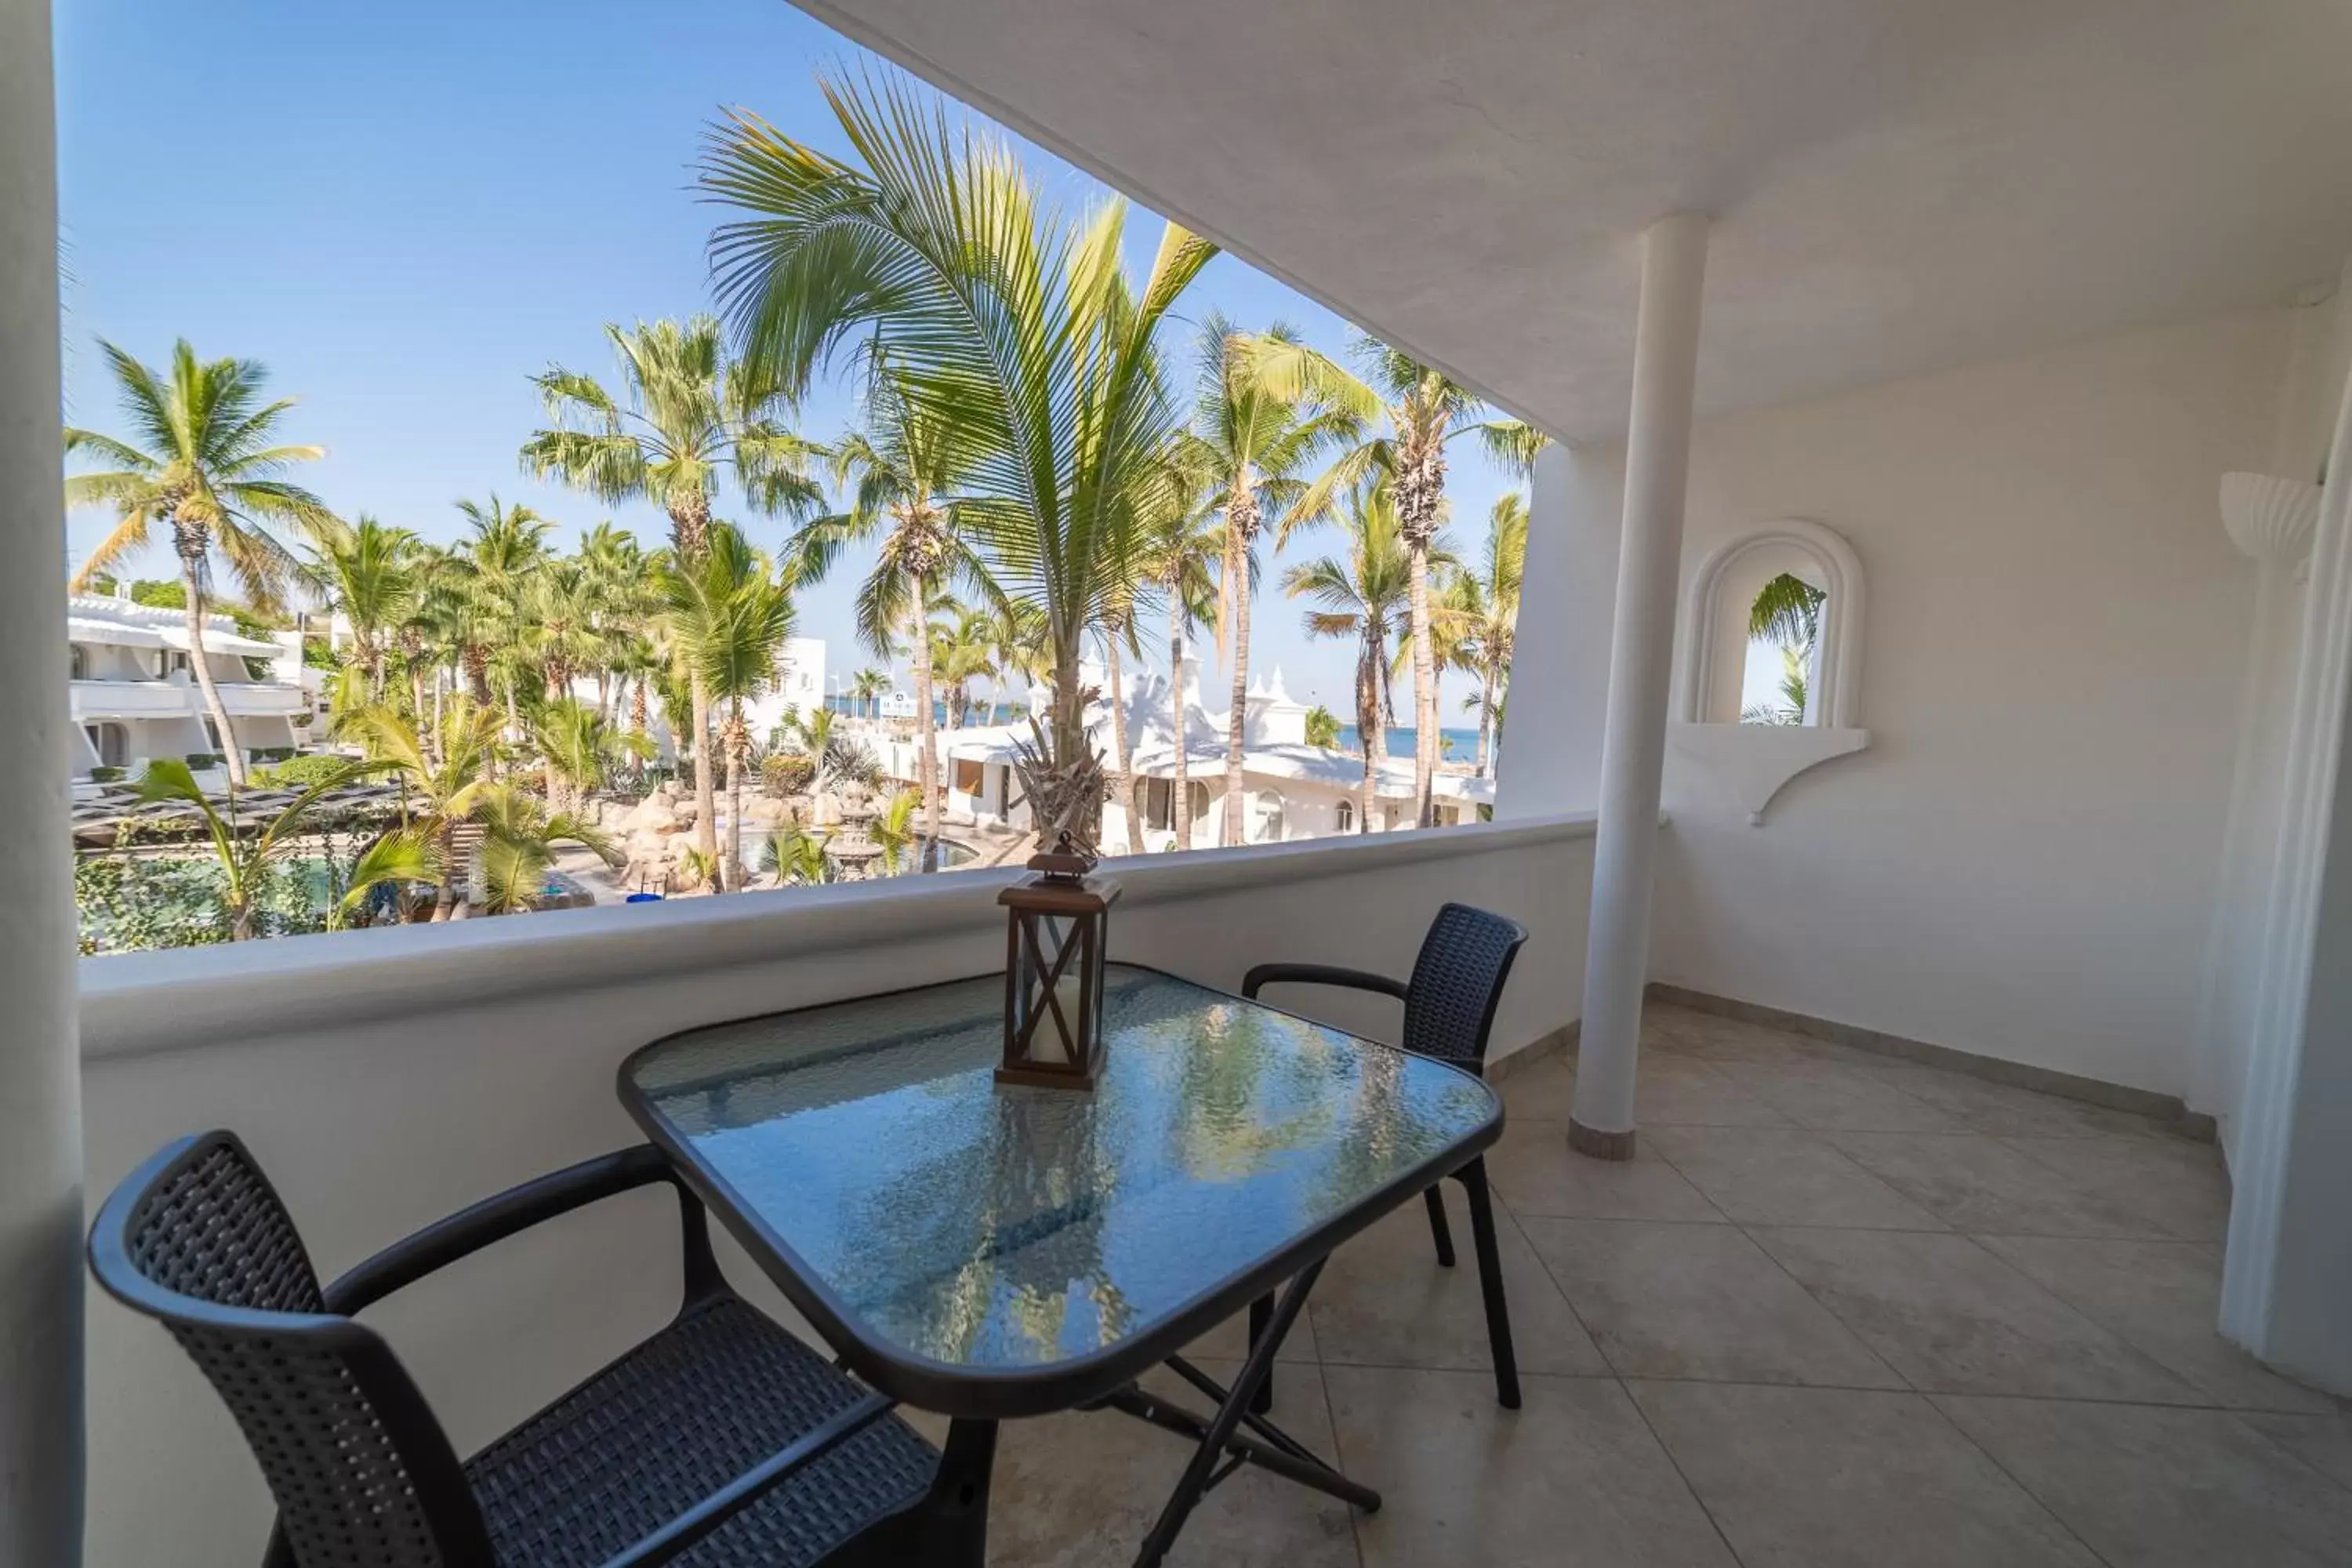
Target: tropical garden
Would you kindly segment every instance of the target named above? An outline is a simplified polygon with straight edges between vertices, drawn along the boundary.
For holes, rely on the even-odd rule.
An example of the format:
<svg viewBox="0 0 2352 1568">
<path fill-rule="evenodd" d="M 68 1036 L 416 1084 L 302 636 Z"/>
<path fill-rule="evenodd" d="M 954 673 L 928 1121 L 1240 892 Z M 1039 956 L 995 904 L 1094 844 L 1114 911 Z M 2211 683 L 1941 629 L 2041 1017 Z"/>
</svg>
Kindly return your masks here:
<svg viewBox="0 0 2352 1568">
<path fill-rule="evenodd" d="M 1361 832 L 1402 701 L 1412 739 L 1414 820 L 1433 824 L 1444 674 L 1468 677 L 1479 773 L 1491 773 L 1499 743 L 1528 522 L 1517 494 L 1467 528 L 1448 503 L 1448 457 L 1464 441 L 1522 475 L 1544 438 L 1435 369 L 1368 336 L 1332 357 L 1278 322 L 1248 328 L 1185 304 L 1214 247 L 1172 223 L 1131 269 L 1123 202 L 1058 212 L 1007 144 L 897 77 L 821 80 L 849 156 L 822 153 L 740 111 L 711 128 L 695 179 L 712 207 L 710 310 L 605 326 L 610 367 L 551 364 L 533 377 L 543 416 L 516 440 L 520 471 L 604 506 L 647 505 L 667 525 L 648 540 L 604 521 L 576 531 L 486 489 L 444 521 L 343 513 L 302 482 L 322 453 L 256 362 L 204 359 L 184 341 L 158 366 L 101 342 L 120 405 L 111 425 L 68 431 L 68 503 L 110 512 L 112 529 L 80 565 L 77 588 L 168 546 L 192 647 L 215 612 L 273 621 L 301 606 L 333 616 L 323 754 L 255 765 L 203 659 L 194 662 L 226 772 L 210 791 L 182 763 L 153 763 L 136 785 L 140 826 L 85 864 L 85 902 L 106 910 L 98 949 L 528 910 L 555 892 L 558 858 L 588 856 L 665 895 L 833 880 L 844 799 L 883 873 L 935 869 L 944 824 L 938 726 L 995 719 L 1004 693 L 1049 692 L 1023 754 L 1034 817 L 1093 845 L 1106 812 L 1139 814 L 1123 681 L 1150 668 L 1181 694 L 1188 647 L 1205 632 L 1231 684 L 1222 759 L 1223 839 L 1241 842 L 1252 626 L 1268 579 L 1312 637 L 1339 639 L 1354 657 L 1353 713 L 1309 715 L 1310 742 L 1335 746 L 1344 716 L 1360 738 Z M 868 666 L 849 679 L 839 708 L 759 726 L 807 595 L 847 592 Z M 898 666 L 912 684 L 913 778 L 887 780 L 870 743 Z M 807 429 L 803 401 L 821 376 L 856 389 L 853 428 Z M 139 910 L 194 904 L 200 910 L 160 937 Z M 1175 748 L 1177 800 L 1196 762 Z M 333 816 L 363 794 L 374 815 Z"/>
</svg>

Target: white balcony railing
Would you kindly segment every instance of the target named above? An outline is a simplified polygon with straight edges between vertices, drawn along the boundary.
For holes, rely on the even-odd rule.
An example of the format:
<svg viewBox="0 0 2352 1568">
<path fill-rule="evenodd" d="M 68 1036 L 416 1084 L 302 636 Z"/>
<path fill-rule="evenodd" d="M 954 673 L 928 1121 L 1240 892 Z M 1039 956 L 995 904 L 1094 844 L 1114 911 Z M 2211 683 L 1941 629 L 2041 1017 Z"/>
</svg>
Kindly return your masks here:
<svg viewBox="0 0 2352 1568">
<path fill-rule="evenodd" d="M 166 1139 L 215 1125 L 238 1130 L 276 1180 L 327 1277 L 442 1214 L 530 1175 L 636 1138 L 614 1093 L 614 1069 L 634 1047 L 692 1025 L 985 972 L 1003 965 L 1004 917 L 993 901 L 1012 872 L 978 872 L 83 960 L 81 990 L 88 1192 L 92 1204 Z M 1496 1057 L 1525 1048 L 1579 1016 L 1593 830 L 1590 816 L 1133 858 L 1108 865 L 1126 889 L 1111 922 L 1112 954 L 1233 987 L 1251 964 L 1278 956 L 1406 973 L 1426 924 L 1442 901 L 1461 899 L 1514 915 L 1532 931 L 1495 1026 Z M 676 1303 L 674 1213 L 652 1192 L 597 1206 L 435 1278 L 371 1310 L 465 1452 L 488 1439 L 660 1323 Z M 92 1564 L 153 1562 L 159 1542 L 189 1568 L 251 1563 L 268 1534 L 268 1499 L 227 1415 L 166 1335 L 92 1295 L 89 1390 Z M 1347 1028 L 1393 1038 L 1398 1016 L 1385 999 L 1302 992 L 1283 1000 Z M 755 1300 L 793 1321 L 740 1254 L 723 1248 L 730 1273 Z"/>
<path fill-rule="evenodd" d="M 219 689 L 225 707 L 233 717 L 289 717 L 305 710 L 311 700 L 300 687 L 269 683 L 220 683 Z"/>
<path fill-rule="evenodd" d="M 151 681 L 78 679 L 69 682 L 70 713 L 76 723 L 106 720 L 170 718 L 197 713 L 200 694 L 194 687 L 157 680 Z"/>
</svg>

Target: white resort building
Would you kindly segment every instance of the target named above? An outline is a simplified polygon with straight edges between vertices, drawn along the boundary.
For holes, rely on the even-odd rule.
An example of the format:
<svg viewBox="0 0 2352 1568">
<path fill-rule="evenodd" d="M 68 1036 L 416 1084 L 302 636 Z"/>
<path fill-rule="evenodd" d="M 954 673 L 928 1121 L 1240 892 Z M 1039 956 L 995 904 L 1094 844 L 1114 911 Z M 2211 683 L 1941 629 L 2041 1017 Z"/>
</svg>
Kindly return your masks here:
<svg viewBox="0 0 2352 1568">
<path fill-rule="evenodd" d="M 1354 752 L 1307 742 L 1307 707 L 1290 696 L 1278 666 L 1248 692 L 1244 736 L 1243 843 L 1262 844 L 1409 828 L 1415 825 L 1413 761 L 1411 753 L 1385 758 L 1375 776 L 1369 826 L 1363 823 L 1363 760 Z M 1121 682 L 1129 772 L 1143 784 L 1139 844 L 1129 844 L 1126 815 L 1115 804 L 1104 816 L 1104 847 L 1108 854 L 1153 853 L 1173 849 L 1179 748 L 1167 675 L 1150 671 L 1125 674 Z M 942 729 L 934 734 L 947 819 L 955 825 L 1022 830 L 1031 822 L 1013 769 L 1015 742 L 1030 732 L 1022 723 Z M 1182 762 L 1195 848 L 1226 844 L 1223 805 L 1229 710 L 1212 711 L 1202 700 L 1197 660 L 1184 659 Z M 1495 782 L 1454 766 L 1439 771 L 1433 786 L 1439 826 L 1475 821 L 1495 801 Z M 1083 682 L 1106 696 L 1089 708 L 1090 739 L 1115 771 L 1120 751 L 1105 668 L 1088 661 Z M 918 742 L 901 738 L 880 747 L 886 775 L 910 788 L 917 780 Z M 1030 710 L 1042 720 L 1051 691 L 1041 684 L 1029 692 Z"/>
<path fill-rule="evenodd" d="M 184 610 L 144 605 L 113 595 L 76 595 L 68 601 L 67 621 L 74 749 L 72 774 L 77 781 L 135 776 L 150 760 L 186 759 L 200 771 L 223 750 L 194 676 Z M 208 616 L 202 653 L 236 731 L 236 741 L 251 755 L 289 752 L 307 744 L 318 701 L 318 673 L 304 668 L 299 631 L 285 631 L 268 642 L 244 635 L 226 614 Z"/>
</svg>

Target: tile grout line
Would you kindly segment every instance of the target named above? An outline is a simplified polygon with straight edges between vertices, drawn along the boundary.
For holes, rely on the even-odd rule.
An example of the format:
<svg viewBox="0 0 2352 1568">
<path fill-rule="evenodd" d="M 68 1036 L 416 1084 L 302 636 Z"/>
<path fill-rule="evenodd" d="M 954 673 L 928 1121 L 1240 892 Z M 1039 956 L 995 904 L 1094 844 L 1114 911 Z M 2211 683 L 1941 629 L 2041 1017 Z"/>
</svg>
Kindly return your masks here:
<svg viewBox="0 0 2352 1568">
<path fill-rule="evenodd" d="M 1935 1395 L 1923 1394 L 1919 1396 L 1937 1416 L 2042 1511 L 2096 1562 L 2109 1568 L 2118 1568 L 2103 1553 L 2098 1551 L 2059 1510 L 1938 1404 Z"/>
<path fill-rule="evenodd" d="M 1347 1474 L 1347 1464 L 1336 1404 L 1328 1382 L 1328 1366 L 1322 1353 L 1322 1333 L 1313 1323 L 1314 1302 L 1311 1296 L 1305 1309 L 1313 1340 L 1313 1363 L 1325 1403 L 1331 1446 L 1332 1466 L 1342 1474 Z M 1343 1505 L 1348 1521 L 1350 1542 L 1358 1568 L 1368 1568 L 1361 1537 L 1359 1510 L 1351 1504 Z"/>
<path fill-rule="evenodd" d="M 1610 1373 L 1608 1380 L 1614 1384 L 1682 1484 L 1694 1504 L 1697 1506 L 1734 1564 L 1746 1568 L 1746 1561 L 1729 1539 L 1719 1521 L 1650 1419 L 1625 1379 L 1574 1305 L 1573 1300 L 1519 1223 L 1518 1215 L 1496 1194 L 1496 1200 L 1556 1290 Z"/>
<path fill-rule="evenodd" d="M 1730 1222 L 1748 1243 L 1770 1260 L 1774 1267 L 1780 1269 L 1808 1299 L 1812 1300 L 1835 1321 L 1839 1323 L 1866 1352 L 1878 1361 L 1903 1384 L 1908 1397 L 1918 1400 L 1933 1412 L 1937 1418 L 1949 1427 L 1968 1445 L 1984 1457 L 1988 1463 L 1991 1464 L 1995 1470 L 2009 1479 L 2011 1485 L 2017 1487 L 2021 1494 L 2038 1508 L 2070 1539 L 2074 1540 L 2094 1561 L 2113 1568 L 2106 1558 L 2096 1551 L 2082 1535 L 2044 1500 L 2028 1487 L 1979 1442 L 1956 1421 L 1937 1403 L 1932 1395 L 1921 1389 L 1899 1368 L 1894 1365 L 1892 1362 L 1874 1346 L 1863 1337 L 1860 1331 L 1830 1304 L 1811 1289 L 1767 1247 L 1753 1234 L 1750 1226 L 1732 1218 Z M 1970 1239 L 1970 1244 L 1979 1251 L 2019 1275 L 2021 1279 L 2026 1278 L 2022 1273 L 1990 1249 Z M 1874 1180 L 1881 1180 L 1833 1144 L 1829 1144 L 1832 1151 L 1860 1172 Z M 1903 1234 L 1947 1234 L 1962 1235 L 1966 1234 L 1948 1227 L 1948 1222 L 1945 1222 L 1948 1228 L 1942 1233 L 1929 1232 L 1908 1232 Z M 1917 1205 L 1921 1209 L 1941 1221 L 1944 1217 L 1924 1205 Z M 2104 1326 L 2096 1323 L 2084 1315 L 2084 1321 L 2093 1322 L 2093 1326 L 2105 1332 Z M 2061 1300 L 2061 1305 L 2071 1310 L 2075 1310 L 2071 1304 Z M 1890 1184 L 1881 1182 L 1891 1192 L 1896 1191 Z M 1849 1227 L 1828 1226 L 1820 1228 L 1841 1229 Z M 1822 1142 L 1826 1143 L 1829 1140 L 1822 1138 Z M 1896 1196 L 1906 1196 L 1898 1192 Z M 1920 1101 L 1924 1107 L 1927 1102 Z M 1648 1419 L 1644 1412 L 1645 1424 Z M 1808 1130 L 1815 1131 L 1818 1135 L 1818 1130 Z M 1636 1400 L 1637 1410 L 1640 1405 Z M 2053 1292 L 2053 1299 L 2057 1300 Z M 1628 1390 L 1628 1398 L 1632 1394 Z M 1663 1439 L 1659 1439 L 1663 1447 Z M 1689 1180 L 1686 1174 L 1684 1179 Z M 1906 1197 L 1906 1201 L 1912 1201 Z M 1729 1544 L 1727 1539 L 1727 1549 Z"/>
</svg>

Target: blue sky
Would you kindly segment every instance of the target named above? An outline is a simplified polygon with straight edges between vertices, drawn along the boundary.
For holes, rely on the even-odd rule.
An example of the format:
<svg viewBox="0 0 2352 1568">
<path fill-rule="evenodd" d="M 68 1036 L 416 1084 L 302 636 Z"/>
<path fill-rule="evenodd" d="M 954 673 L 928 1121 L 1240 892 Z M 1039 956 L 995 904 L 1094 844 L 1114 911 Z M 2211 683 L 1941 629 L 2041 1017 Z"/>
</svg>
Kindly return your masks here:
<svg viewBox="0 0 2352 1568">
<path fill-rule="evenodd" d="M 515 450 L 541 418 L 530 375 L 554 361 L 611 378 L 602 322 L 688 313 L 708 304 L 703 245 L 713 217 L 688 188 L 700 133 L 721 105 L 747 105 L 795 137 L 842 150 L 813 79 L 818 68 L 856 65 L 860 50 L 780 0 L 576 0 L 368 6 L 245 0 L 170 6 L 142 0 L 60 0 L 57 14 L 69 422 L 112 429 L 115 405 L 92 339 L 100 335 L 152 363 L 184 335 L 205 357 L 255 357 L 271 368 L 274 390 L 300 399 L 288 436 L 329 448 L 304 479 L 341 512 L 368 512 L 439 540 L 462 531 L 452 502 L 494 490 L 558 519 L 568 535 L 609 516 L 655 543 L 667 527 L 651 507 L 616 507 L 520 475 Z M 1220 257 L 1185 298 L 1188 319 L 1218 308 L 1245 328 L 1286 320 L 1329 353 L 1345 349 L 1343 321 L 1231 257 Z M 1254 641 L 1253 668 L 1282 667 L 1294 695 L 1352 714 L 1352 655 L 1339 644 L 1309 642 L 1267 572 Z M 853 645 L 848 598 L 859 561 L 845 561 L 835 580 L 803 596 L 803 631 L 825 637 L 836 672 L 871 660 Z M 1465 542 L 1509 480 L 1458 442 L 1451 491 Z M 852 412 L 844 386 L 815 388 L 800 416 L 805 433 L 823 439 L 844 428 Z M 1030 163 L 1066 207 L 1081 205 L 1101 187 L 1034 149 Z M 1147 266 L 1160 220 L 1139 208 L 1129 219 L 1133 267 Z M 89 510 L 68 524 L 77 559 L 102 534 L 107 518 Z M 1459 725 L 1466 681 L 1447 682 L 1444 722 Z M 755 540 L 773 545 L 783 524 L 746 517 Z M 1337 549 L 1328 534 L 1295 542 L 1286 556 Z"/>
</svg>

